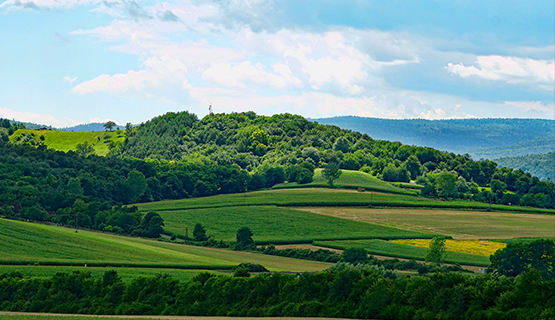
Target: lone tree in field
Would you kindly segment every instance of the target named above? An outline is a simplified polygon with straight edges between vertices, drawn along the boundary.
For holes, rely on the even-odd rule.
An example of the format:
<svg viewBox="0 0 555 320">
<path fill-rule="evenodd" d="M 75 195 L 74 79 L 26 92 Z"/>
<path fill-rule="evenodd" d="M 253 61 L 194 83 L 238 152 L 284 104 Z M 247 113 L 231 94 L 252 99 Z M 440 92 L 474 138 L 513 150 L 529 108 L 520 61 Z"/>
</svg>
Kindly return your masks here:
<svg viewBox="0 0 555 320">
<path fill-rule="evenodd" d="M 337 179 L 341 176 L 342 172 L 339 167 L 339 164 L 336 162 L 330 162 L 325 166 L 322 174 L 325 179 L 327 180 L 330 187 L 333 187 L 333 181 Z"/>
<path fill-rule="evenodd" d="M 107 122 L 106 122 L 103 126 L 110 131 L 112 131 L 112 130 L 116 125 L 117 124 L 113 121 L 109 121 Z"/>
<path fill-rule="evenodd" d="M 434 237 L 430 242 L 429 247 L 427 253 L 425 257 L 425 261 L 430 262 L 437 263 L 435 264 L 441 265 L 441 263 L 443 263 L 445 256 L 445 251 L 446 241 L 445 237 Z"/>
<path fill-rule="evenodd" d="M 206 235 L 206 232 L 203 226 L 199 223 L 197 223 L 194 228 L 193 233 L 193 238 L 197 241 L 205 241 L 208 239 Z"/>
<path fill-rule="evenodd" d="M 237 243 L 240 248 L 245 248 L 251 246 L 254 242 L 252 238 L 253 232 L 247 227 L 241 227 L 237 232 L 236 239 Z"/>
</svg>

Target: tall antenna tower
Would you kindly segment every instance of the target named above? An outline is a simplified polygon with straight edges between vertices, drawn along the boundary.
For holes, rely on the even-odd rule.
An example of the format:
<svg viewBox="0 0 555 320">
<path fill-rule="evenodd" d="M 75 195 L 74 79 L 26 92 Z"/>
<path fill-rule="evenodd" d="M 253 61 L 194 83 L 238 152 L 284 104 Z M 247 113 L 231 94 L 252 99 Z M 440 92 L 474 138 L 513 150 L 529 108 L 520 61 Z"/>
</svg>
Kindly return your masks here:
<svg viewBox="0 0 555 320">
<path fill-rule="evenodd" d="M 213 114 L 213 111 L 211 102 L 210 101 L 209 108 L 209 114 Z"/>
</svg>

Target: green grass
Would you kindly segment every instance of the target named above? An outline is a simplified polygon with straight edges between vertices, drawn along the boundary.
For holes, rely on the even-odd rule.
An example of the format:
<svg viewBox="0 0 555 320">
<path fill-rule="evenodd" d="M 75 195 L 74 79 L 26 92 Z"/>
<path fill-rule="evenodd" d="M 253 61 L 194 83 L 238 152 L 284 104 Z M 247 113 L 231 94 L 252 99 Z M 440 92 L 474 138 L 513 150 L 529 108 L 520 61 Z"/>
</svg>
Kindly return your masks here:
<svg viewBox="0 0 555 320">
<path fill-rule="evenodd" d="M 166 242 L 85 231 L 81 230 L 77 233 L 70 229 L 32 223 L 0 219 L 0 264 L 28 263 L 75 265 L 109 265 L 147 267 L 157 267 L 169 269 L 176 268 L 213 268 L 234 266 L 244 262 L 260 264 L 271 270 L 278 271 L 316 271 L 326 269 L 330 264 L 271 256 L 246 252 L 191 246 Z"/>
<path fill-rule="evenodd" d="M 385 240 L 371 239 L 373 240 L 358 240 L 336 241 L 317 241 L 314 244 L 319 246 L 343 250 L 349 248 L 362 248 L 372 254 L 411 259 L 424 260 L 427 250 L 426 248 L 425 248 L 393 243 Z M 488 266 L 490 262 L 488 257 L 452 252 L 447 252 L 445 262 L 452 263 L 457 263 L 466 265 L 483 266 Z"/>
<path fill-rule="evenodd" d="M 159 274 L 167 274 L 181 281 L 189 281 L 195 276 L 202 272 L 207 272 L 207 270 L 191 270 L 171 269 L 149 268 L 120 268 L 98 267 L 83 267 L 45 266 L 23 265 L 12 266 L 0 265 L 0 274 L 18 271 L 22 273 L 25 277 L 42 278 L 48 278 L 59 272 L 69 273 L 73 271 L 90 272 L 92 276 L 97 278 L 102 276 L 107 271 L 112 270 L 116 270 L 123 281 L 129 281 L 137 277 L 142 276 L 148 277 L 155 276 Z M 208 272 L 219 274 L 223 274 L 209 269 Z"/>
<path fill-rule="evenodd" d="M 342 174 L 338 179 L 334 181 L 334 186 L 341 188 L 364 188 L 368 190 L 392 193 L 416 195 L 416 191 L 402 189 L 364 172 L 349 170 L 342 170 Z M 315 169 L 313 182 L 306 184 L 300 185 L 296 183 L 284 183 L 274 186 L 275 189 L 284 188 L 296 188 L 319 187 L 328 187 L 327 180 L 322 175 L 323 169 Z"/>
<path fill-rule="evenodd" d="M 188 235 L 192 238 L 192 231 L 196 223 L 201 223 L 206 229 L 208 235 L 213 235 L 217 240 L 234 241 L 238 228 L 248 226 L 254 233 L 253 240 L 260 242 L 281 243 L 299 241 L 303 240 L 309 242 L 318 239 L 384 238 L 395 238 L 432 237 L 430 233 L 422 233 L 381 226 L 362 222 L 328 216 L 304 211 L 272 206 L 253 206 L 249 207 L 231 207 L 196 209 L 176 211 L 159 211 L 164 221 L 166 230 L 184 236 L 186 227 L 189 231 Z"/>
<path fill-rule="evenodd" d="M 63 315 L 40 314 L 41 315 L 33 314 L 0 314 L 0 320 L 90 320 L 92 319 L 97 320 L 132 319 L 136 320 L 157 319 L 199 319 L 199 317 L 181 317 L 181 318 L 166 316 L 140 316 L 136 317 L 116 316 L 105 317 L 101 316 L 71 315 Z"/>
<path fill-rule="evenodd" d="M 141 211 L 158 211 L 224 207 L 243 206 L 275 205 L 282 206 L 347 207 L 351 206 L 366 207 L 370 205 L 378 207 L 401 207 L 446 208 L 485 210 L 490 206 L 485 203 L 459 200 L 455 201 L 442 201 L 407 195 L 378 193 L 374 192 L 359 192 L 351 190 L 323 188 L 309 188 L 307 189 L 282 189 L 261 191 L 238 194 L 226 194 L 207 197 L 160 201 L 158 202 L 135 204 Z M 555 214 L 555 210 L 501 205 L 493 205 L 492 209 L 502 211 Z"/>
<path fill-rule="evenodd" d="M 75 132 L 63 131 L 45 130 L 23 129 L 19 129 L 10 137 L 10 141 L 14 141 L 19 136 L 24 133 L 26 134 L 33 133 L 35 134 L 35 142 L 37 143 L 41 141 L 39 136 L 44 135 L 45 139 L 43 142 L 48 148 L 65 152 L 76 149 L 77 144 L 87 142 L 93 146 L 95 154 L 103 156 L 110 152 L 108 147 L 110 140 L 117 144 L 123 142 L 125 138 L 125 131 L 120 130 L 109 132 Z M 110 136 L 109 140 L 104 138 Z"/>
</svg>

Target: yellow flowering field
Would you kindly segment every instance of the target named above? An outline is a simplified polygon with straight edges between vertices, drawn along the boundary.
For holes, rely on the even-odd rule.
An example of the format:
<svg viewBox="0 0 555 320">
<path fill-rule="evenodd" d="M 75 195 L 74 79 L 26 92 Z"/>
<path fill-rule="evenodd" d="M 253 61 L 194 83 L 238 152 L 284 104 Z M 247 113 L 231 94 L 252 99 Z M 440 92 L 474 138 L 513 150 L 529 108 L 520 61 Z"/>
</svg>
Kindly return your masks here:
<svg viewBox="0 0 555 320">
<path fill-rule="evenodd" d="M 493 254 L 498 250 L 506 247 L 506 243 L 501 243 L 485 240 L 456 240 L 446 239 L 446 251 L 471 254 L 476 255 L 485 256 L 489 256 Z M 404 239 L 402 240 L 391 240 L 391 242 L 395 243 L 428 248 L 429 246 L 430 239 Z"/>
</svg>

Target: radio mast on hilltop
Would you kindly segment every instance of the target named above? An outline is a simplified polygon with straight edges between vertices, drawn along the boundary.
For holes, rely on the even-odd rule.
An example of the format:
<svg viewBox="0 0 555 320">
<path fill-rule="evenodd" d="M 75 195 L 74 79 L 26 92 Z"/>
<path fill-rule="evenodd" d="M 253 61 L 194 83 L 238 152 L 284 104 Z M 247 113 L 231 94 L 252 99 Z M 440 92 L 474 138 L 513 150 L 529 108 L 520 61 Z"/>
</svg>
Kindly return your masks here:
<svg viewBox="0 0 555 320">
<path fill-rule="evenodd" d="M 209 114 L 213 114 L 213 111 L 211 102 L 210 101 L 209 108 Z"/>
</svg>

